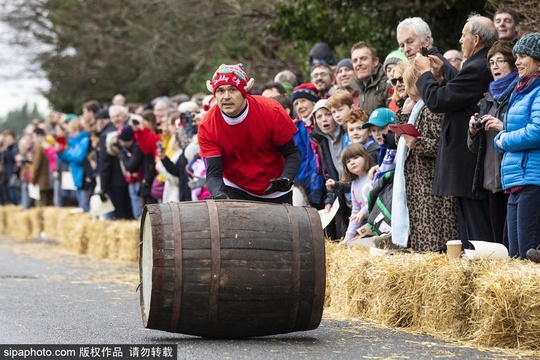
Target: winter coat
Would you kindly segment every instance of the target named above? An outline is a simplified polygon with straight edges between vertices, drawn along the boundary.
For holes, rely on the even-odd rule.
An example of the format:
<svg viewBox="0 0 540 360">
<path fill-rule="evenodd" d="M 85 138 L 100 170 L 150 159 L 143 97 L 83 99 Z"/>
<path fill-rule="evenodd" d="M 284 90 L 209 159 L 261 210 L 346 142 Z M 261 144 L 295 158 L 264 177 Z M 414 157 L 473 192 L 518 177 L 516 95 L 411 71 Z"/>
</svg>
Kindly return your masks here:
<svg viewBox="0 0 540 360">
<path fill-rule="evenodd" d="M 330 141 L 327 135 L 323 134 L 315 124 L 315 129 L 311 132 L 310 137 L 319 147 L 321 155 L 321 161 L 324 172 L 326 178 L 330 178 L 336 181 L 340 180 L 340 174 L 334 164 L 333 156 L 332 152 L 334 151 L 331 147 Z M 343 192 L 333 190 L 329 190 L 325 200 L 325 204 L 332 204 L 337 196 L 339 199 L 340 207 L 335 217 L 336 233 L 330 235 L 338 239 L 345 236 L 348 226 L 348 222 L 351 212 L 350 206 L 347 206 L 349 202 Z M 338 136 L 336 136 L 336 141 L 341 143 L 340 156 L 342 150 L 345 146 L 343 143 L 343 137 L 344 131 L 339 125 L 335 128 L 339 130 Z"/>
<path fill-rule="evenodd" d="M 473 138 L 468 130 L 468 145 L 470 150 L 477 155 L 477 159 L 476 164 L 472 187 L 473 191 L 478 191 L 481 189 L 486 189 L 494 193 L 502 191 L 501 176 L 501 168 L 502 154 L 496 151 L 493 145 L 493 141 L 498 132 L 492 131 L 486 131 L 480 128 Z M 479 112 L 480 116 L 487 114 L 491 115 L 498 119 L 503 120 L 508 104 L 510 94 L 499 104 L 488 91 L 486 92 L 483 99 L 478 103 L 480 110 Z"/>
<path fill-rule="evenodd" d="M 468 149 L 466 133 L 470 116 L 479 111 L 477 103 L 483 96 L 484 92 L 488 90 L 489 84 L 493 79 L 491 73 L 486 65 L 488 48 L 484 48 L 473 55 L 465 62 L 461 71 L 451 80 L 440 85 L 431 72 L 426 72 L 419 77 L 416 84 L 427 107 L 434 113 L 444 113 L 444 118 L 441 130 L 441 135 L 436 162 L 433 189 L 434 195 L 443 196 L 455 196 L 476 199 L 488 196 L 485 191 L 472 193 L 472 185 L 476 163 L 476 156 Z"/>
<path fill-rule="evenodd" d="M 529 86 L 517 93 L 513 93 L 510 98 L 504 122 L 504 129 L 494 138 L 494 144 L 496 149 L 504 154 L 502 162 L 502 185 L 504 190 L 519 186 L 529 185 L 540 186 L 540 78 L 536 78 Z M 496 141 L 502 137 L 502 149 L 496 145 Z"/>
<path fill-rule="evenodd" d="M 33 167 L 31 181 L 32 184 L 38 184 L 40 191 L 48 190 L 52 189 L 52 184 L 50 184 L 49 177 L 50 172 L 49 169 L 49 160 L 45 153 L 41 143 L 36 146 L 34 150 L 33 161 Z"/>
<path fill-rule="evenodd" d="M 108 192 L 111 187 L 127 187 L 128 185 L 124 177 L 120 164 L 120 160 L 117 155 L 112 155 L 107 152 L 107 138 L 112 133 L 117 131 L 116 127 L 110 122 L 101 132 L 99 136 L 99 148 L 98 167 L 100 179 L 101 191 L 104 193 Z"/>
<path fill-rule="evenodd" d="M 67 140 L 68 146 L 66 150 L 58 153 L 58 158 L 69 165 L 75 186 L 79 189 L 83 188 L 83 167 L 87 154 L 90 143 L 90 134 L 86 131 L 82 131 Z"/>
<path fill-rule="evenodd" d="M 391 88 L 391 84 L 386 80 L 388 80 L 383 68 L 382 64 L 379 64 L 366 84 L 361 83 L 360 86 L 362 90 L 360 95 L 359 106 L 361 108 L 370 114 L 376 109 L 382 107 L 387 107 L 389 100 L 389 91 Z"/>
</svg>

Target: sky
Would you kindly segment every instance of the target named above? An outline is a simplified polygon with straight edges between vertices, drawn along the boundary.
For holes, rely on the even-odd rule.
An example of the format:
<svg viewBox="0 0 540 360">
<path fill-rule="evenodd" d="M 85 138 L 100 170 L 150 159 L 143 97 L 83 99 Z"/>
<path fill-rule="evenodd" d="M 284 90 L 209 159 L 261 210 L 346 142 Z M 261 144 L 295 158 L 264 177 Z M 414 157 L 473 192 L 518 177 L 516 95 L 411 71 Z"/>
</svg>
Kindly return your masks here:
<svg viewBox="0 0 540 360">
<path fill-rule="evenodd" d="M 9 40 L 14 36 L 13 30 L 4 23 L 0 22 L 0 117 L 4 117 L 9 111 L 20 109 L 25 103 L 29 104 L 29 108 L 32 109 L 34 105 L 38 105 L 38 110 L 44 115 L 50 111 L 48 107 L 48 102 L 40 93 L 40 91 L 49 87 L 49 83 L 44 77 L 39 75 L 32 71 L 31 50 L 20 48 L 9 44 Z"/>
</svg>

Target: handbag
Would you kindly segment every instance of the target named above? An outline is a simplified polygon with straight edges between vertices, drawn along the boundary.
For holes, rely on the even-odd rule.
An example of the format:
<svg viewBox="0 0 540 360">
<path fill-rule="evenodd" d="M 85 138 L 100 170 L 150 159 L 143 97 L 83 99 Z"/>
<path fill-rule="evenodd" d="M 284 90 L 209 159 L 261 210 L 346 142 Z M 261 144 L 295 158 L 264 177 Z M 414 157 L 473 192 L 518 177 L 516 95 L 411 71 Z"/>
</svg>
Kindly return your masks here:
<svg viewBox="0 0 540 360">
<path fill-rule="evenodd" d="M 61 174 L 61 188 L 64 190 L 77 190 L 77 187 L 75 186 L 73 177 L 71 171 L 62 171 Z"/>
<path fill-rule="evenodd" d="M 153 181 L 151 187 L 150 196 L 155 199 L 159 200 L 163 200 L 164 183 L 162 182 L 156 177 Z"/>
</svg>

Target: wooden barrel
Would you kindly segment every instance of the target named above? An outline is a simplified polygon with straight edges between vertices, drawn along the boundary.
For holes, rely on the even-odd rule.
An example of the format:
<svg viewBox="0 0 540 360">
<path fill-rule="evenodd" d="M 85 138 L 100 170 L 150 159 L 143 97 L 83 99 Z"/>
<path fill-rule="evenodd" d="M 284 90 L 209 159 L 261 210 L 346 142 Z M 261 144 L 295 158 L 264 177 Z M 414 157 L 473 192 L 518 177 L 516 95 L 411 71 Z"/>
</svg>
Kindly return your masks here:
<svg viewBox="0 0 540 360">
<path fill-rule="evenodd" d="M 321 321 L 325 292 L 325 261 L 324 236 L 318 212 L 314 208 L 256 202 L 228 200 L 208 200 L 197 202 L 184 202 L 147 205 L 143 211 L 140 233 L 141 244 L 140 257 L 140 300 L 144 327 L 153 329 L 212 338 L 236 338 L 277 334 L 315 329 Z"/>
</svg>

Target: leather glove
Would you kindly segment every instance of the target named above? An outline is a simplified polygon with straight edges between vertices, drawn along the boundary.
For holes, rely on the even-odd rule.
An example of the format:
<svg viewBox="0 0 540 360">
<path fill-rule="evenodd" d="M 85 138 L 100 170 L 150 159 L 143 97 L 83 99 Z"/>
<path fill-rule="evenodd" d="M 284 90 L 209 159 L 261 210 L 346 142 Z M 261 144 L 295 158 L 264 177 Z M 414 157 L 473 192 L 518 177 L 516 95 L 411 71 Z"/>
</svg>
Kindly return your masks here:
<svg viewBox="0 0 540 360">
<path fill-rule="evenodd" d="M 229 199 L 228 195 L 224 193 L 218 193 L 216 194 L 208 197 L 208 199 L 218 200 L 221 199 Z"/>
<path fill-rule="evenodd" d="M 290 190 L 293 184 L 293 181 L 285 177 L 279 177 L 281 178 L 270 179 L 270 184 L 265 191 L 264 194 L 268 194 L 274 192 L 285 192 Z"/>
</svg>

